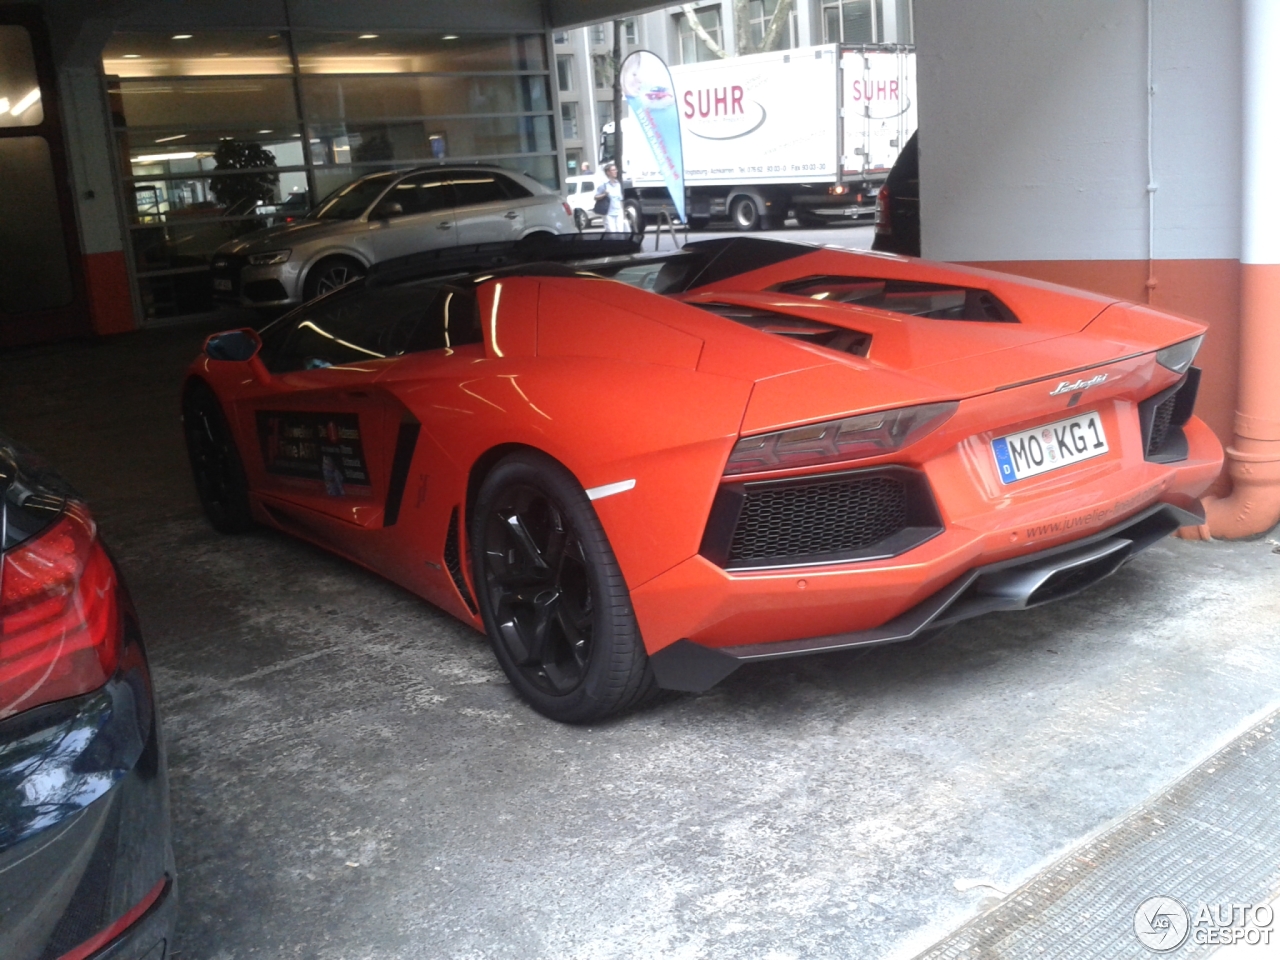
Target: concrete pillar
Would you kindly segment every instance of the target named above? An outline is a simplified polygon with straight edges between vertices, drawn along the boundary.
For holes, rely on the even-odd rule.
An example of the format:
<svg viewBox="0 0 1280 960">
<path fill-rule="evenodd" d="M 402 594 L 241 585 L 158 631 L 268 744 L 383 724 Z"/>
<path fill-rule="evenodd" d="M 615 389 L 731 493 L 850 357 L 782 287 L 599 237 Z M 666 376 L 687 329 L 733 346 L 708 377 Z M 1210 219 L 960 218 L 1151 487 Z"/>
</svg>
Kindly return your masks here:
<svg viewBox="0 0 1280 960">
<path fill-rule="evenodd" d="M 1280 76 L 1280 4 L 1272 0 L 1242 0 L 1242 109 L 1240 321 L 1239 381 L 1233 440 L 1227 447 L 1227 471 L 1234 485 L 1229 497 L 1205 499 L 1206 523 L 1197 533 L 1232 539 L 1264 532 L 1280 521 L 1280 178 L 1276 173 L 1280 157 Z"/>
<path fill-rule="evenodd" d="M 112 141 L 99 66 L 63 65 L 57 73 L 63 109 L 63 125 L 80 237 L 82 265 L 90 320 L 95 333 L 108 334 L 131 331 L 136 328 L 136 313 L 125 254 L 127 231 L 122 222 L 113 174 Z"/>
</svg>

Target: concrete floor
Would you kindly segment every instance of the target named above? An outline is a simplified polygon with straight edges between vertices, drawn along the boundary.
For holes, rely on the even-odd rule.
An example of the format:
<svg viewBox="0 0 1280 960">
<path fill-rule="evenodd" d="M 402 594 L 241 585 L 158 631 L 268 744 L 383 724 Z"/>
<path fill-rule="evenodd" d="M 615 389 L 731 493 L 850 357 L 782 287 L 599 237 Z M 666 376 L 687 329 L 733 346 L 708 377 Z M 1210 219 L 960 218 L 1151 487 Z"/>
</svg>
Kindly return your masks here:
<svg viewBox="0 0 1280 960">
<path fill-rule="evenodd" d="M 912 956 L 1072 844 L 1122 815 L 1280 700 L 1280 559 L 1271 543 L 1162 543 L 1087 595 L 1045 609 L 970 622 L 928 643 L 745 668 L 709 694 L 671 698 L 612 723 L 587 729 L 555 726 L 521 705 L 494 663 L 484 638 L 398 588 L 318 550 L 267 530 L 233 539 L 214 534 L 200 516 L 186 470 L 176 405 L 183 369 L 208 329 L 199 325 L 0 355 L 0 429 L 41 450 L 88 496 L 134 593 L 150 648 L 168 743 L 181 896 L 180 955 L 185 960 L 234 958 L 690 958 L 872 958 Z"/>
</svg>

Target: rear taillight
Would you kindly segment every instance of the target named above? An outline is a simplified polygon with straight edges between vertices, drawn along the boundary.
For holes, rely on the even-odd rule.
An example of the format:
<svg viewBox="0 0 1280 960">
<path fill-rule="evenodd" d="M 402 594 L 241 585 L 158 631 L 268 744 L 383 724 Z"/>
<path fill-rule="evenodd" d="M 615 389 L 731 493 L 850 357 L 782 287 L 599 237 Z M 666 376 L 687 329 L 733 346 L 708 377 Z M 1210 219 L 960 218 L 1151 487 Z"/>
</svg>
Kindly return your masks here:
<svg viewBox="0 0 1280 960">
<path fill-rule="evenodd" d="M 116 573 L 96 534 L 96 526 L 85 507 L 73 503 L 49 529 L 0 556 L 0 719 L 42 704 L 94 691 L 103 685 L 116 670 L 122 639 Z"/>
<path fill-rule="evenodd" d="M 566 214 L 567 215 L 572 218 L 573 216 L 573 211 L 567 201 L 562 201 L 562 206 Z"/>
<path fill-rule="evenodd" d="M 892 235 L 891 212 L 891 202 L 888 184 L 886 182 L 877 193 L 875 223 L 875 233 L 886 236 Z"/>
</svg>

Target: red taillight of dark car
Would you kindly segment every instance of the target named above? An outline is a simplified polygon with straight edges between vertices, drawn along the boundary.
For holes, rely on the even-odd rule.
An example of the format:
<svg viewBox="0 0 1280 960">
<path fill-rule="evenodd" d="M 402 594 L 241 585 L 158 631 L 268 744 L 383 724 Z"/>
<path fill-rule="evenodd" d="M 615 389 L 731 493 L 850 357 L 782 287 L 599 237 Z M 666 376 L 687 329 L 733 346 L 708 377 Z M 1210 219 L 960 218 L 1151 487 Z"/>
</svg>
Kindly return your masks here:
<svg viewBox="0 0 1280 960">
<path fill-rule="evenodd" d="M 122 631 L 115 569 L 97 537 L 94 522 L 85 507 L 72 503 L 49 529 L 0 556 L 0 719 L 42 704 L 94 691 L 103 685 L 115 671 L 120 656 Z"/>
<path fill-rule="evenodd" d="M 891 200 L 887 183 L 878 190 L 876 201 L 875 233 L 887 236 L 892 235 L 891 212 Z"/>
</svg>

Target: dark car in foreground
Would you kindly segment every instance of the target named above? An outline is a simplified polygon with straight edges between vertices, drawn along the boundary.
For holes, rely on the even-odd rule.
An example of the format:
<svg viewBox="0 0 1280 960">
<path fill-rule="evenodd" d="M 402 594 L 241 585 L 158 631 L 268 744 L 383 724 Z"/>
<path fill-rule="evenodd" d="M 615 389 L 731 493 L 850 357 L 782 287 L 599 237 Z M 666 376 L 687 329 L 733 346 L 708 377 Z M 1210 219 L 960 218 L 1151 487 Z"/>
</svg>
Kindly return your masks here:
<svg viewBox="0 0 1280 960">
<path fill-rule="evenodd" d="M 0 435 L 0 958 L 13 960 L 163 960 L 169 954 L 176 899 L 168 811 L 167 779 L 148 666 L 132 602 L 85 503 L 44 464 Z"/>
</svg>

